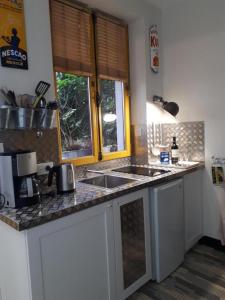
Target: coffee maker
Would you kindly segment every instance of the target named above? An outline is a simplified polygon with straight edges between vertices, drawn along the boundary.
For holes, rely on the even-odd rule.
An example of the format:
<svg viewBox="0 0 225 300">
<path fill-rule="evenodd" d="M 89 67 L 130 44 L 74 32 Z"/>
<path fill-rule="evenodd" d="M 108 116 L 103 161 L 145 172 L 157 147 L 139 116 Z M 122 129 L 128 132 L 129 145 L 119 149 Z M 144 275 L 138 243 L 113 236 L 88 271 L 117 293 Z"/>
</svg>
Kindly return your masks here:
<svg viewBox="0 0 225 300">
<path fill-rule="evenodd" d="M 35 204 L 39 201 L 40 197 L 40 192 L 38 184 L 36 179 L 37 169 L 37 163 L 36 152 L 26 151 L 19 151 L 15 152 L 10 152 L 0 153 L 0 193 L 4 196 L 5 200 L 5 207 L 18 208 L 25 206 L 29 206 Z"/>
</svg>

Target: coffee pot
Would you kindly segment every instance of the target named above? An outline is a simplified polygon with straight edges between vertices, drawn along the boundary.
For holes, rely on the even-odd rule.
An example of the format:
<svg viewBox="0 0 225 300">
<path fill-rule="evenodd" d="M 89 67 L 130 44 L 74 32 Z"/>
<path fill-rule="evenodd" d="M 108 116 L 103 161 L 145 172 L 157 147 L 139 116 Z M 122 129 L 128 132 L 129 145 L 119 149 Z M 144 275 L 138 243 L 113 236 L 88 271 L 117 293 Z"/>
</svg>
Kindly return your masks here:
<svg viewBox="0 0 225 300">
<path fill-rule="evenodd" d="M 19 208 L 25 206 L 29 206 L 37 203 L 40 199 L 40 191 L 37 179 L 36 180 L 37 170 L 37 163 L 36 152 L 28 151 L 17 151 L 13 152 L 6 152 L 0 153 L 0 193 L 5 197 L 4 206 L 14 208 Z"/>
</svg>

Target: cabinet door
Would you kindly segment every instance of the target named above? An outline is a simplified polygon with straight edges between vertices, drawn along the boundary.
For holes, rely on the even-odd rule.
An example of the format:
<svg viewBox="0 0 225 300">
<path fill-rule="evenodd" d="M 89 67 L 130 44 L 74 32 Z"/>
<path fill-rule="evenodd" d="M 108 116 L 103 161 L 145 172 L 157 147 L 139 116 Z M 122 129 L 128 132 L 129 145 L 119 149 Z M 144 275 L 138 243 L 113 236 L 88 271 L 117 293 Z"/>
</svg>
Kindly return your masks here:
<svg viewBox="0 0 225 300">
<path fill-rule="evenodd" d="M 199 170 L 192 173 L 188 174 L 184 176 L 184 192 L 185 214 L 185 250 L 187 251 L 197 243 L 202 236 L 202 170 Z"/>
<path fill-rule="evenodd" d="M 115 267 L 114 254 L 113 231 L 113 221 L 112 208 L 111 204 L 104 204 L 41 226 L 29 231 L 28 244 L 32 290 L 32 300 L 72 300 L 76 299 L 81 300 L 115 300 L 115 288 L 114 281 Z"/>
<path fill-rule="evenodd" d="M 151 279 L 150 238 L 150 227 L 149 212 L 148 193 L 147 189 L 132 193 L 117 199 L 114 203 L 114 217 L 115 239 L 116 262 L 117 292 L 117 300 L 124 299 L 127 297 L 140 287 L 146 282 Z"/>
<path fill-rule="evenodd" d="M 154 278 L 159 283 L 172 273 L 184 260 L 184 211 L 183 188 L 183 179 L 179 179 L 152 188 L 151 208 L 152 232 L 153 254 L 154 274 Z"/>
</svg>

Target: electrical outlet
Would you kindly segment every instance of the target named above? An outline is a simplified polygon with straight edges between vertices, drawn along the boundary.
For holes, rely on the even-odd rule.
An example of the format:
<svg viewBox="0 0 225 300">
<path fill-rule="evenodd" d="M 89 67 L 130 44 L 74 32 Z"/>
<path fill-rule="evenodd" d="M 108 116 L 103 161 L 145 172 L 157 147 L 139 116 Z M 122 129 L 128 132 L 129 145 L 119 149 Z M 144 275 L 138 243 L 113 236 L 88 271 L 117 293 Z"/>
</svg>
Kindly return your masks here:
<svg viewBox="0 0 225 300">
<path fill-rule="evenodd" d="M 39 175 L 43 175 L 48 174 L 49 171 L 45 169 L 48 167 L 52 167 L 51 168 L 53 167 L 53 162 L 45 162 L 47 163 L 43 163 L 37 164 L 37 174 Z"/>
</svg>

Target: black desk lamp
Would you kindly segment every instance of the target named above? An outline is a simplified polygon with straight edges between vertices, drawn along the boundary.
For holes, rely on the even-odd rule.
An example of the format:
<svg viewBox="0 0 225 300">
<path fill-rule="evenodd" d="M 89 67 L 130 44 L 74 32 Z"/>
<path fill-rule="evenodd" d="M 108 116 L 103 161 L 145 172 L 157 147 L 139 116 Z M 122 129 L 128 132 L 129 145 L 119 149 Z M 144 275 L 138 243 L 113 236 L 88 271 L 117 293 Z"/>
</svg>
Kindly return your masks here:
<svg viewBox="0 0 225 300">
<path fill-rule="evenodd" d="M 178 107 L 177 103 L 173 102 L 168 102 L 163 99 L 164 98 L 156 95 L 154 95 L 153 98 L 153 102 L 157 102 L 162 104 L 162 108 L 168 112 L 175 117 L 178 114 L 179 110 L 179 105 Z"/>
</svg>

